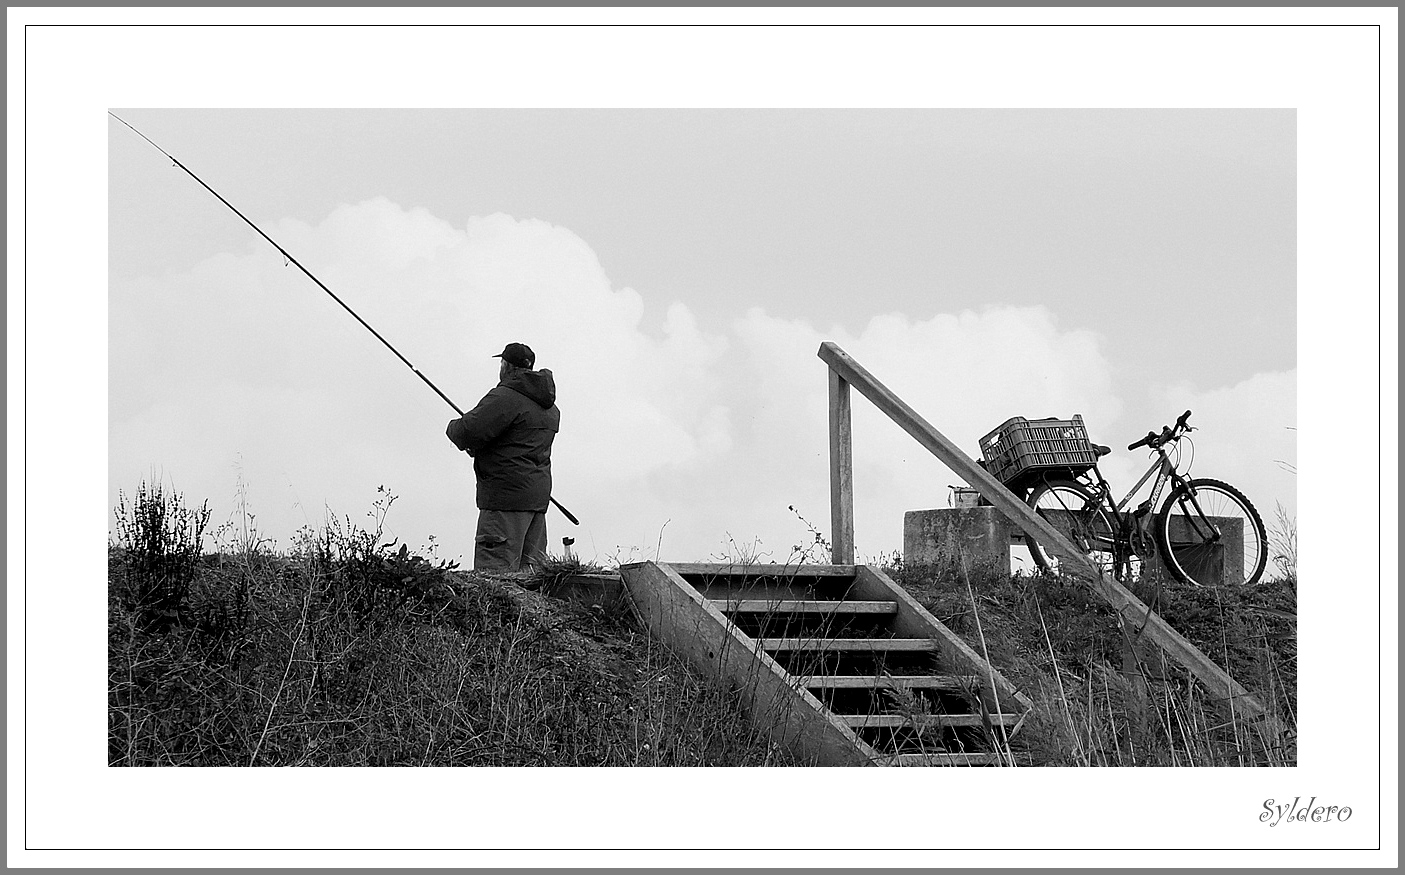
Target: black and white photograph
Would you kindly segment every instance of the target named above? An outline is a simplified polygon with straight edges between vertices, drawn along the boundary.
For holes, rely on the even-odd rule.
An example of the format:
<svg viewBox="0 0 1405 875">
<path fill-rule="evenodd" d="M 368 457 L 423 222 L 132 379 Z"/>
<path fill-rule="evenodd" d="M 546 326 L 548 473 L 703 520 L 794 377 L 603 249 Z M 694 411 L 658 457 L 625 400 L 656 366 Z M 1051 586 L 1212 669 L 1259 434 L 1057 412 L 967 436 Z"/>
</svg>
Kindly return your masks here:
<svg viewBox="0 0 1405 875">
<path fill-rule="evenodd" d="M 10 10 L 11 350 L 10 591 L 11 865 L 245 865 L 1148 865 L 1265 865 L 1314 848 L 1342 867 L 1396 860 L 1396 512 L 1395 9 L 1315 16 L 1270 9 L 1247 25 L 1210 10 L 1079 10 L 1067 23 L 1001 21 L 1002 10 L 715 10 L 338 10 L 336 23 L 305 24 L 290 10 L 138 10 L 121 26 L 78 10 Z"/>
</svg>

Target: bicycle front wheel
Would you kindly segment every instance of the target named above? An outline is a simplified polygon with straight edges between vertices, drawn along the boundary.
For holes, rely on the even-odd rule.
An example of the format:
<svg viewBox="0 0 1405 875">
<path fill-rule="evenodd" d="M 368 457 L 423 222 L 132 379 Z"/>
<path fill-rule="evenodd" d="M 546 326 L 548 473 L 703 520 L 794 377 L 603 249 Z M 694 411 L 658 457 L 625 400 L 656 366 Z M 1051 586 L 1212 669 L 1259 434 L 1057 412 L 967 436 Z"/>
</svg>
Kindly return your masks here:
<svg viewBox="0 0 1405 875">
<path fill-rule="evenodd" d="M 1032 490 L 1026 500 L 1030 507 L 1095 563 L 1104 574 L 1114 571 L 1114 532 L 1108 516 L 1086 487 L 1073 480 L 1053 480 L 1039 483 Z M 1034 563 L 1045 572 L 1058 573 L 1060 560 L 1055 552 L 1040 545 L 1032 535 L 1026 532 L 1026 543 Z"/>
<path fill-rule="evenodd" d="M 1158 547 L 1168 570 L 1177 580 L 1197 586 L 1230 585 L 1252 585 L 1262 576 L 1267 557 L 1267 537 L 1261 517 L 1250 501 L 1235 487 L 1214 479 L 1194 479 L 1187 482 L 1169 496 L 1156 521 L 1155 532 Z"/>
</svg>

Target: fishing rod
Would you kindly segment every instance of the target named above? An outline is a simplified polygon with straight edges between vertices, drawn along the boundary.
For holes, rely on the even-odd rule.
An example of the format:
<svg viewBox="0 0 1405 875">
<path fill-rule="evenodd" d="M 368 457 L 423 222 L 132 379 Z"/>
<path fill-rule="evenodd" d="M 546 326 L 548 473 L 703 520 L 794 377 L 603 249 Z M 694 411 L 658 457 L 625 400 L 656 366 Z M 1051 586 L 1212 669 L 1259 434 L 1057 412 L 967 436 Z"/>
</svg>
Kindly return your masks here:
<svg viewBox="0 0 1405 875">
<path fill-rule="evenodd" d="M 176 158 L 129 123 L 109 111 L 109 115 L 130 129 L 169 159 L 238 216 L 276 249 L 290 263 L 297 267 L 320 288 L 373 335 L 456 412 L 461 417 L 465 412 L 457 405 L 402 354 L 347 304 L 272 238 L 197 175 Z M 579 525 L 578 519 L 552 496 L 550 500 L 572 524 Z"/>
</svg>

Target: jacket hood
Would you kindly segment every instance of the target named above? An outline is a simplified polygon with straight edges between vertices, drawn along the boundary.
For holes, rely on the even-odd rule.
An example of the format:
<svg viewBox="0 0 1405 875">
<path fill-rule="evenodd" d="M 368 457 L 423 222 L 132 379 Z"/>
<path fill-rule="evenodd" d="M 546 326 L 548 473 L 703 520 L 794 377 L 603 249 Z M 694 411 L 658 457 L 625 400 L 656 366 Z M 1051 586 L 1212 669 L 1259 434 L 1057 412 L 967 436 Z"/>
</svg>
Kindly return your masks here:
<svg viewBox="0 0 1405 875">
<path fill-rule="evenodd" d="M 510 389 L 530 399 L 543 408 L 549 408 L 554 404 L 556 397 L 556 388 L 551 370 L 547 369 L 536 371 L 521 369 L 515 371 L 501 381 L 499 385 Z"/>
</svg>

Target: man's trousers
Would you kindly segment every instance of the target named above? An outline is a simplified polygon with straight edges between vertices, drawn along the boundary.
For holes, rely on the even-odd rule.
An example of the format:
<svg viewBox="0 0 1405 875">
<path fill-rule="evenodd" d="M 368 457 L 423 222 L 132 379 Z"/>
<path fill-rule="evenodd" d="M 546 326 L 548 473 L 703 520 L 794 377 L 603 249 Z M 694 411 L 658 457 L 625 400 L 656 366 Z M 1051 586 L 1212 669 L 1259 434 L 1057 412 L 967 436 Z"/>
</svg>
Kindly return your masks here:
<svg viewBox="0 0 1405 875">
<path fill-rule="evenodd" d="M 547 532 L 544 512 L 480 510 L 478 519 L 473 566 L 475 570 L 521 570 L 544 561 L 547 548 Z"/>
</svg>

